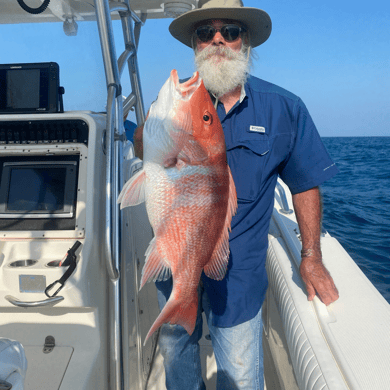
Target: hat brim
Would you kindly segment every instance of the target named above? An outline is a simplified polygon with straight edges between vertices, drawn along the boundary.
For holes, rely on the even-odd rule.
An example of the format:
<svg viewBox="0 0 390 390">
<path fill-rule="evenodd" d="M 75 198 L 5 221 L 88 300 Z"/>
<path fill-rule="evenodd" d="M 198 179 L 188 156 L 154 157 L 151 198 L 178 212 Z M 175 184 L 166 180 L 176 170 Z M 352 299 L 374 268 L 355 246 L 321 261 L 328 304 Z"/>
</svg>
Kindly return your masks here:
<svg viewBox="0 0 390 390">
<path fill-rule="evenodd" d="M 187 12 L 173 20 L 169 27 L 169 30 L 172 36 L 187 46 L 192 47 L 192 37 L 194 30 L 194 26 L 201 21 L 211 19 L 226 19 L 235 20 L 244 23 L 250 32 L 251 47 L 257 47 L 266 41 L 271 34 L 272 24 L 270 17 L 265 11 L 255 8 L 250 7 L 238 8 L 226 8 L 219 7 L 215 8 L 198 9 Z"/>
</svg>

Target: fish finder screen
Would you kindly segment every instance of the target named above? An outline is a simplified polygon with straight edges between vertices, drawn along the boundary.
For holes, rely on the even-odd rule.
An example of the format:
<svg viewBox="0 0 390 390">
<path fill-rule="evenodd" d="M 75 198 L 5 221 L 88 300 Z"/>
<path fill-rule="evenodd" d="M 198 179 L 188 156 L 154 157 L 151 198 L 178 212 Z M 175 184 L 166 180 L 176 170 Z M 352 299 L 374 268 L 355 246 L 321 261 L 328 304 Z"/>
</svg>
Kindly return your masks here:
<svg viewBox="0 0 390 390">
<path fill-rule="evenodd" d="M 65 181 L 66 177 L 66 168 L 13 168 L 10 174 L 9 191 L 8 195 L 7 210 L 19 212 L 24 211 L 28 212 L 35 211 L 45 211 L 51 213 L 58 211 L 62 211 L 64 207 Z"/>
<path fill-rule="evenodd" d="M 63 91 L 59 89 L 59 67 L 57 63 L 53 62 L 45 63 L 0 64 L 0 114 L 27 113 L 39 113 L 62 112 L 62 108 L 59 106 Z"/>
<path fill-rule="evenodd" d="M 0 218 L 15 218 L 19 219 L 24 218 L 30 219 L 35 218 L 73 218 L 76 204 L 78 165 L 77 161 L 54 161 L 50 162 L 44 161 L 16 161 L 12 162 L 8 161 L 3 163 L 0 192 Z"/>
<path fill-rule="evenodd" d="M 19 109 L 34 108 L 40 108 L 40 69 L 31 69 L 29 70 L 9 70 L 6 74 L 7 90 L 7 95 L 6 104 L 7 108 Z"/>
</svg>

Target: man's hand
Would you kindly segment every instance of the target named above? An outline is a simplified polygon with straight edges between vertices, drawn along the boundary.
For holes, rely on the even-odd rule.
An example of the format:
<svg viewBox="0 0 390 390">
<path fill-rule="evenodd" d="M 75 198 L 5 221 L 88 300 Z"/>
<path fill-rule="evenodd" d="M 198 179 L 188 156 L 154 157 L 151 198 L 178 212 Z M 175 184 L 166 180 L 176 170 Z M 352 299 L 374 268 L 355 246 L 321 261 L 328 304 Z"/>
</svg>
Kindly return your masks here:
<svg viewBox="0 0 390 390">
<path fill-rule="evenodd" d="M 331 276 L 323 264 L 322 259 L 321 252 L 314 253 L 314 251 L 307 257 L 303 257 L 300 266 L 300 272 L 302 279 L 305 283 L 308 294 L 308 300 L 312 301 L 317 293 L 322 302 L 326 305 L 331 304 L 339 298 L 339 294 Z"/>
<path fill-rule="evenodd" d="M 144 125 L 138 126 L 135 130 L 133 137 L 133 143 L 135 154 L 136 156 L 142 160 L 143 158 L 143 129 Z"/>
<path fill-rule="evenodd" d="M 136 157 L 141 158 L 139 159 L 143 160 L 143 131 L 145 123 L 148 118 L 150 109 L 147 113 L 144 123 L 136 128 L 134 133 L 133 136 L 133 144 Z"/>
<path fill-rule="evenodd" d="M 323 264 L 320 246 L 321 224 L 322 214 L 320 193 L 317 186 L 307 191 L 293 195 L 293 203 L 301 235 L 302 243 L 302 261 L 300 267 L 300 274 L 306 286 L 309 301 L 313 300 L 316 293 L 324 304 L 328 305 L 335 301 L 339 298 L 339 294 L 331 276 Z"/>
</svg>

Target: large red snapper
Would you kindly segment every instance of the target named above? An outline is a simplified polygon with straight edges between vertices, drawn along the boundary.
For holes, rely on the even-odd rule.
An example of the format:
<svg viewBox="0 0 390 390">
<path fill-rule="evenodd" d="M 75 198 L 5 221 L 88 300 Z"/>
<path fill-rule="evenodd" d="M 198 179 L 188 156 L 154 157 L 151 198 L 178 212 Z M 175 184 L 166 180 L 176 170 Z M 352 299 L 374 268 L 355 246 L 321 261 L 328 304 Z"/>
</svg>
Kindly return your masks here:
<svg viewBox="0 0 390 390">
<path fill-rule="evenodd" d="M 229 255 L 228 231 L 230 230 L 231 220 L 237 209 L 237 201 L 235 185 L 227 162 L 223 129 L 209 95 L 197 72 L 187 82 L 180 84 L 175 69 L 159 93 L 157 101 L 152 104 L 143 132 L 144 168 L 126 183 L 118 199 L 121 204 L 121 208 L 145 202 L 149 219 L 155 235 L 146 252 L 146 262 L 142 274 L 141 287 L 149 280 L 167 280 L 172 274 L 173 280 L 173 289 L 169 299 L 147 335 L 145 341 L 164 323 L 181 324 L 191 336 L 195 326 L 198 304 L 197 289 L 202 271 L 210 278 L 221 280 L 225 276 Z"/>
</svg>

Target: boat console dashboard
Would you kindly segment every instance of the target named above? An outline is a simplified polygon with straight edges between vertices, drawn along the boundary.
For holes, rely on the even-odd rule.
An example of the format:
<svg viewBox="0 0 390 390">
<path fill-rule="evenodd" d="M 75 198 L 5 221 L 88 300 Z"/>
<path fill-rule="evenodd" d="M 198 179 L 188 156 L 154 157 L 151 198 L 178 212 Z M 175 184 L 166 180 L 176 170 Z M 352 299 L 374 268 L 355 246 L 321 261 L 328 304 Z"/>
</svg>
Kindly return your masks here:
<svg viewBox="0 0 390 390">
<path fill-rule="evenodd" d="M 105 124 L 105 115 L 75 111 L 71 112 L 46 114 L 0 115 L 0 239 L 45 238 L 83 238 L 85 234 L 87 209 L 97 202 L 91 201 L 87 202 L 87 197 L 100 192 L 97 187 L 104 186 L 104 155 L 103 144 Z M 91 210 L 92 224 L 96 220 Z"/>
<path fill-rule="evenodd" d="M 88 148 L 91 134 L 95 134 L 104 128 L 102 116 L 78 112 L 64 113 L 59 104 L 60 93 L 59 88 L 59 67 L 55 62 L 30 64 L 10 64 L 0 65 L 0 126 L 0 229 L 3 238 L 21 238 L 31 236 L 44 238 L 57 237 L 56 232 L 63 237 L 76 237 L 80 238 L 84 236 L 85 219 L 81 210 L 85 209 L 87 191 L 86 186 Z"/>
<path fill-rule="evenodd" d="M 86 122 L 82 120 L 72 119 L 53 119 L 49 118 L 46 120 L 29 120 L 7 121 L 2 121 L 0 116 L 0 145 L 11 144 L 50 144 L 73 143 L 82 143 L 88 146 L 88 126 Z"/>
</svg>

